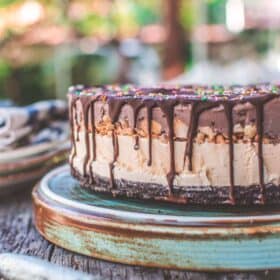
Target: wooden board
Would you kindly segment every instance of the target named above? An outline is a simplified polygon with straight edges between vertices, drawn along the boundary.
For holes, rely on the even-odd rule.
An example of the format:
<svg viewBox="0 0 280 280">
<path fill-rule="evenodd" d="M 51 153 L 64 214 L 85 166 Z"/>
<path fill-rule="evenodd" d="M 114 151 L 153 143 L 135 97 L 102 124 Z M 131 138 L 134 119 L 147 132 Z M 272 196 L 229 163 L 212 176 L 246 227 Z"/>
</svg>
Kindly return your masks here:
<svg viewBox="0 0 280 280">
<path fill-rule="evenodd" d="M 275 269 L 280 268 L 280 211 L 276 208 L 256 208 L 239 210 L 240 208 L 203 209 L 175 206 L 168 204 L 134 200 L 118 199 L 99 194 L 95 194 L 81 188 L 76 180 L 72 178 L 69 172 L 69 168 L 65 166 L 54 170 L 45 177 L 34 191 L 33 196 L 36 226 L 40 233 L 48 240 L 62 247 L 78 253 L 107 260 L 129 264 L 176 269 L 224 271 L 233 270 L 237 271 Z"/>
</svg>

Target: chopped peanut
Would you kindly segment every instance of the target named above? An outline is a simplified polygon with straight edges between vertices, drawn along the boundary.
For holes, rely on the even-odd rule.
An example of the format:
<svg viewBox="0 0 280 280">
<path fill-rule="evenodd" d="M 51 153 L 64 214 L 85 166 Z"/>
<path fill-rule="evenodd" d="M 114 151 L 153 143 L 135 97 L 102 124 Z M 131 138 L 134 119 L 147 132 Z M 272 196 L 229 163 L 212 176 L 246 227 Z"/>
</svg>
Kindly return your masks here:
<svg viewBox="0 0 280 280">
<path fill-rule="evenodd" d="M 256 136 L 257 132 L 257 130 L 255 126 L 247 125 L 246 125 L 244 129 L 244 135 L 250 138 L 254 138 Z"/>
<path fill-rule="evenodd" d="M 217 144 L 224 144 L 225 143 L 225 139 L 223 135 L 222 134 L 218 134 L 215 139 Z"/>
</svg>

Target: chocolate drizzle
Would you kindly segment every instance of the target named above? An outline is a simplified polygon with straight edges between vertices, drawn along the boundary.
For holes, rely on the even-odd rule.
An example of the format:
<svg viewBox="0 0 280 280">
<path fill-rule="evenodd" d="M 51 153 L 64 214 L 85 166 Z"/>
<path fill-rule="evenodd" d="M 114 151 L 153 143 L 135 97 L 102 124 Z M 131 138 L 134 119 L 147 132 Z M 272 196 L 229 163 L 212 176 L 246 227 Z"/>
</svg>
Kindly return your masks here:
<svg viewBox="0 0 280 280">
<path fill-rule="evenodd" d="M 187 139 L 186 146 L 184 154 L 184 164 L 186 161 L 187 156 L 188 158 L 188 168 L 191 172 L 192 170 L 192 152 L 193 146 L 192 144 L 194 136 L 196 129 L 195 125 L 198 121 L 198 116 L 196 113 L 197 102 L 192 104 L 191 115 L 188 130 L 187 135 Z"/>
<path fill-rule="evenodd" d="M 255 106 L 257 114 L 257 131 L 259 139 L 258 140 L 258 156 L 259 176 L 259 182 L 261 190 L 261 195 L 260 202 L 263 204 L 265 202 L 264 185 L 264 177 L 263 158 L 263 103 L 256 103 Z"/>
<path fill-rule="evenodd" d="M 96 135 L 95 126 L 95 111 L 94 107 L 95 103 L 96 102 L 92 101 L 89 106 L 90 108 L 91 122 L 92 144 L 92 161 L 95 161 L 96 159 L 96 140 L 95 133 Z M 88 160 L 87 165 L 90 173 L 90 177 L 89 179 L 92 185 L 94 182 L 94 176 L 93 171 L 91 165 L 90 157 L 88 157 Z M 90 139 L 90 135 L 88 131 L 88 136 Z M 88 155 L 90 150 L 90 148 L 88 151 Z"/>
<path fill-rule="evenodd" d="M 76 107 L 76 97 L 74 96 L 73 95 L 70 101 L 69 115 L 70 123 L 71 132 L 70 137 L 71 137 L 72 151 L 73 149 L 72 155 L 70 159 L 70 165 L 74 164 L 73 163 L 74 158 L 76 155 L 77 151 L 75 137 L 74 120 L 76 120 L 76 116 L 77 112 Z"/>
<path fill-rule="evenodd" d="M 234 128 L 233 113 L 234 106 L 238 103 L 250 102 L 255 107 L 256 113 L 256 121 L 258 140 L 258 157 L 259 175 L 260 197 L 260 203 L 265 203 L 265 190 L 263 148 L 263 144 L 264 130 L 263 126 L 264 120 L 264 104 L 278 95 L 270 93 L 254 97 L 240 98 L 237 93 L 226 97 L 207 100 L 189 95 L 183 96 L 178 94 L 172 95 L 167 89 L 157 89 L 157 94 L 161 98 L 149 98 L 150 89 L 146 89 L 147 92 L 135 98 L 135 95 L 107 95 L 105 101 L 109 108 L 108 112 L 113 128 L 112 133 L 113 161 L 109 164 L 110 174 L 110 186 L 112 190 L 115 186 L 114 173 L 114 167 L 119 155 L 119 150 L 118 137 L 116 127 L 123 106 L 127 104 L 133 109 L 133 121 L 132 125 L 135 138 L 134 149 L 139 149 L 139 136 L 137 133 L 137 118 L 141 108 L 145 108 L 147 117 L 148 143 L 148 154 L 147 165 L 152 166 L 152 131 L 153 109 L 158 106 L 164 114 L 167 122 L 168 132 L 168 139 L 170 154 L 170 164 L 168 173 L 166 174 L 169 190 L 169 197 L 173 196 L 174 179 L 176 175 L 175 160 L 175 154 L 174 109 L 177 104 L 182 105 L 191 105 L 191 112 L 188 126 L 187 139 L 184 154 L 184 163 L 188 157 L 188 167 L 189 171 L 193 171 L 193 164 L 192 160 L 193 154 L 193 146 L 198 130 L 199 120 L 202 113 L 219 106 L 223 106 L 227 123 L 228 132 L 229 154 L 229 178 L 230 184 L 229 199 L 228 203 L 232 204 L 236 204 L 235 194 L 234 165 L 234 141 L 233 132 Z M 90 141 L 92 140 L 92 161 L 96 161 L 96 140 L 95 117 L 94 102 L 99 99 L 94 96 L 78 96 L 72 94 L 70 104 L 71 141 L 73 146 L 73 155 L 69 162 L 72 164 L 77 151 L 75 142 L 79 141 L 80 124 L 78 120 L 76 102 L 79 98 L 82 104 L 82 108 L 84 119 L 84 125 L 86 129 L 85 143 L 86 149 L 86 155 L 83 167 L 83 174 L 86 174 L 87 168 L 90 164 Z M 90 128 L 89 123 L 89 112 L 92 130 L 92 138 L 90 138 L 89 133 Z M 90 167 L 90 180 L 93 182 L 94 175 Z M 75 126 L 77 129 L 76 140 L 74 136 Z M 161 97 L 166 95 L 168 98 Z"/>
<path fill-rule="evenodd" d="M 256 121 L 258 140 L 258 161 L 259 175 L 260 195 L 260 203 L 263 204 L 265 203 L 265 197 L 264 176 L 264 170 L 263 149 L 263 138 L 264 130 L 263 126 L 264 120 L 264 104 L 271 100 L 276 96 L 270 95 L 266 96 L 263 97 L 265 98 L 261 98 L 254 100 L 250 102 L 255 106 L 256 114 Z"/>
<path fill-rule="evenodd" d="M 110 185 L 111 189 L 113 189 L 115 184 L 114 183 L 114 175 L 113 171 L 115 163 L 118 157 L 119 152 L 118 141 L 118 137 L 116 132 L 113 128 L 112 135 L 113 157 L 113 159 L 111 163 L 109 165 L 110 171 Z M 114 126 L 117 121 L 118 121 L 119 115 L 123 106 L 126 103 L 121 100 L 108 99 L 109 110 L 109 114 L 111 121 Z"/>
<path fill-rule="evenodd" d="M 185 163 L 187 156 L 189 161 L 188 164 L 188 168 L 191 172 L 193 169 L 192 160 L 193 148 L 193 144 L 195 136 L 196 136 L 199 119 L 200 115 L 205 111 L 215 107 L 219 106 L 219 103 L 208 103 L 204 101 L 193 101 L 192 104 L 191 116 L 188 131 L 186 146 L 184 156 L 184 161 Z"/>
<path fill-rule="evenodd" d="M 167 174 L 167 180 L 169 188 L 169 195 L 173 195 L 173 182 L 176 174 L 175 165 L 174 144 L 174 137 L 175 139 L 174 130 L 174 109 L 176 102 L 177 101 L 171 100 L 170 101 L 162 102 L 160 105 L 160 107 L 164 113 L 167 121 L 168 131 L 168 138 L 170 154 L 170 168 L 168 173 Z"/>
<path fill-rule="evenodd" d="M 79 122 L 78 115 L 77 106 L 75 101 L 74 105 L 75 103 L 74 110 L 75 111 L 74 118 L 77 129 L 76 137 L 76 141 L 79 142 L 80 138 L 79 140 L 79 135 L 81 127 Z"/>
<path fill-rule="evenodd" d="M 153 104 L 149 104 L 149 102 L 146 108 L 147 108 L 147 113 L 148 131 L 148 155 L 149 155 L 147 164 L 149 165 L 147 166 L 151 166 L 152 162 L 152 114 Z"/>
<path fill-rule="evenodd" d="M 135 138 L 134 150 L 139 150 L 139 137 L 136 133 Z"/>
<path fill-rule="evenodd" d="M 137 133 L 137 120 L 138 114 L 141 108 L 141 104 L 138 103 L 140 102 L 131 102 L 129 103 L 133 110 L 133 123 L 132 128 L 133 126 L 133 132 L 135 135 L 135 140 L 134 149 L 137 150 L 139 149 L 139 135 Z"/>
<path fill-rule="evenodd" d="M 93 144 L 92 155 L 92 160 L 95 161 L 96 159 L 96 140 L 95 133 L 96 135 L 95 126 L 95 111 L 94 104 L 96 103 L 92 102 L 91 105 L 91 114 L 92 130 L 92 140 Z"/>
<path fill-rule="evenodd" d="M 233 134 L 233 114 L 232 116 L 233 108 L 233 103 L 227 102 L 226 101 L 223 105 L 228 124 L 228 128 L 229 146 L 229 169 L 230 185 L 230 189 L 229 198 L 230 204 L 234 205 L 235 204 L 234 191 L 234 153 Z"/>
<path fill-rule="evenodd" d="M 89 133 L 89 123 L 88 119 L 90 106 L 91 105 L 90 101 L 83 96 L 83 98 L 81 98 L 81 102 L 83 115 L 84 125 L 86 131 L 85 132 L 85 144 L 86 148 L 85 157 L 83 164 L 83 173 L 85 177 L 86 175 L 86 170 L 89 163 L 90 156 Z M 85 101 L 82 100 L 85 99 Z"/>
<path fill-rule="evenodd" d="M 111 189 L 113 189 L 115 185 L 114 178 L 114 172 L 113 174 L 114 165 L 118 157 L 119 152 L 118 145 L 118 138 L 116 133 L 113 129 L 112 133 L 112 137 L 113 153 L 113 161 L 109 164 L 110 172 L 110 185 Z"/>
</svg>

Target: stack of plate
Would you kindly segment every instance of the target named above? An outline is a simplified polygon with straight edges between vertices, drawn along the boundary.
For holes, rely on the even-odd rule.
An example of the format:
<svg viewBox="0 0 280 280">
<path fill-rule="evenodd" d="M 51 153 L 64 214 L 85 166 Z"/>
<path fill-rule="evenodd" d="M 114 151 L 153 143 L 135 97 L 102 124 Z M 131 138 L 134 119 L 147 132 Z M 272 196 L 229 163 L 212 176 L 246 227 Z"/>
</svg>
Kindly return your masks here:
<svg viewBox="0 0 280 280">
<path fill-rule="evenodd" d="M 21 147 L 13 150 L 5 151 L 0 153 L 0 194 L 6 194 L 25 187 L 33 183 L 41 177 L 48 171 L 54 167 L 66 161 L 70 145 L 68 141 L 59 142 L 57 141 L 45 143 L 29 146 Z"/>
</svg>

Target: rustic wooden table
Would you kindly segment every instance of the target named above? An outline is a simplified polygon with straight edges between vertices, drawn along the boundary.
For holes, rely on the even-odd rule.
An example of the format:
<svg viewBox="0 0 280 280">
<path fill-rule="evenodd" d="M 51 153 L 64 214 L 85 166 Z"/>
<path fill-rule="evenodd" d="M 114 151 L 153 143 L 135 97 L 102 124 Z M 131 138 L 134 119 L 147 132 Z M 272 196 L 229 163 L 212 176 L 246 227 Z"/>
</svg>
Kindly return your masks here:
<svg viewBox="0 0 280 280">
<path fill-rule="evenodd" d="M 249 273 L 205 273 L 169 270 L 165 270 L 154 268 L 148 268 L 118 264 L 99 260 L 86 257 L 67 251 L 56 246 L 43 239 L 37 232 L 33 224 L 32 215 L 32 208 L 30 194 L 30 190 L 24 193 L 20 193 L 0 198 L 0 253 L 5 252 L 11 252 L 36 256 L 54 263 L 64 266 L 71 267 L 75 269 L 98 275 L 105 279 L 186 279 L 218 279 L 222 280 L 233 279 L 280 279 L 280 272 L 272 271 Z"/>
</svg>

